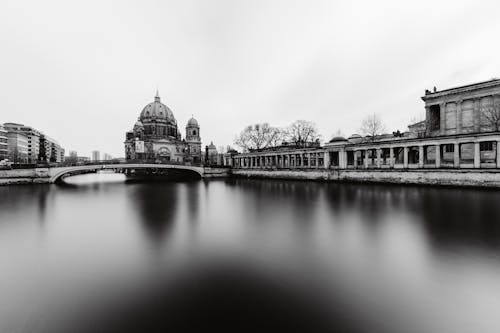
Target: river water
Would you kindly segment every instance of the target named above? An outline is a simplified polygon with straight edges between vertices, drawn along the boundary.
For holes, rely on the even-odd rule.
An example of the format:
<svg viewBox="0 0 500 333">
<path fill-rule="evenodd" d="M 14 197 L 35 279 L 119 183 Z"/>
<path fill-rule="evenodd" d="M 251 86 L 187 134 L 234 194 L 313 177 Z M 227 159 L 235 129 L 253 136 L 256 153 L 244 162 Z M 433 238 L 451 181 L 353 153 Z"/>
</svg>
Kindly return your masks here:
<svg viewBox="0 0 500 333">
<path fill-rule="evenodd" d="M 68 186 L 0 186 L 0 332 L 138 332 L 169 331 L 292 332 L 500 332 L 500 192 L 490 191 L 385 185 L 343 184 L 269 180 L 226 180 L 160 183 L 126 183 L 121 175 L 98 174 L 67 177 Z"/>
</svg>

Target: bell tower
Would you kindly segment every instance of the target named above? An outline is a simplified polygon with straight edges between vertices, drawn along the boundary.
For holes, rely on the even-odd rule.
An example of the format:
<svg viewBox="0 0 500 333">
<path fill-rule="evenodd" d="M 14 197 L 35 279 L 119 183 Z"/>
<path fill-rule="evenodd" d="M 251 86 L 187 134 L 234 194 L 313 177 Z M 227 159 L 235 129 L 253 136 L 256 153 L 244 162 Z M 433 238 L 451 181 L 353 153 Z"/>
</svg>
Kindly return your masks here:
<svg viewBox="0 0 500 333">
<path fill-rule="evenodd" d="M 188 155 L 187 153 L 189 159 L 192 163 L 197 164 L 201 163 L 201 146 L 200 127 L 196 119 L 193 116 L 188 122 L 186 128 L 186 140 L 188 151 Z"/>
</svg>

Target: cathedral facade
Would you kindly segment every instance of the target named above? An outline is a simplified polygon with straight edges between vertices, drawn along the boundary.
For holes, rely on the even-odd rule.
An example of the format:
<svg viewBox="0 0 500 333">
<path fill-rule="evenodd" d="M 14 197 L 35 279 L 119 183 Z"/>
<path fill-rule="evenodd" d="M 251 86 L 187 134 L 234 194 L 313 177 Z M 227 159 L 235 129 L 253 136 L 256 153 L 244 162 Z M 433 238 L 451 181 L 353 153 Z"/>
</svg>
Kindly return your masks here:
<svg viewBox="0 0 500 333">
<path fill-rule="evenodd" d="M 177 125 L 177 121 L 169 107 L 162 103 L 158 91 L 153 102 L 146 105 L 141 112 L 139 117 L 132 130 L 126 133 L 125 148 L 125 156 L 127 161 L 131 161 L 157 163 L 162 163 L 171 162 L 196 165 L 201 163 L 201 148 L 200 127 L 196 119 L 192 118 L 187 122 L 185 139 L 183 139 Z"/>
</svg>

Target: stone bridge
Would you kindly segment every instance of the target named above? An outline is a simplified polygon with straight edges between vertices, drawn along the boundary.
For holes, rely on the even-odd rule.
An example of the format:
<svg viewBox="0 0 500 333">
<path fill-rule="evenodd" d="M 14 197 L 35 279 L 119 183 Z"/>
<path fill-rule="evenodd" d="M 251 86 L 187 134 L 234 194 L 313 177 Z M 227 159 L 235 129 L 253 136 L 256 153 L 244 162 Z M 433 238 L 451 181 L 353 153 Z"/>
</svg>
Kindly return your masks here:
<svg viewBox="0 0 500 333">
<path fill-rule="evenodd" d="M 201 177 L 204 177 L 204 167 L 190 166 L 186 165 L 164 164 L 136 164 L 133 163 L 129 164 L 107 164 L 85 165 L 62 167 L 54 167 L 48 168 L 49 183 L 55 183 L 63 177 L 67 175 L 76 174 L 84 172 L 96 172 L 100 170 L 107 170 L 118 171 L 134 169 L 149 169 L 153 170 L 164 169 L 174 169 L 183 170 L 196 173 Z"/>
<path fill-rule="evenodd" d="M 55 183 L 67 176 L 83 173 L 90 173 L 102 170 L 111 170 L 117 172 L 128 170 L 145 169 L 155 170 L 164 169 L 173 169 L 186 172 L 204 178 L 210 178 L 225 177 L 230 174 L 230 169 L 226 168 L 215 168 L 184 165 L 170 164 L 153 164 L 131 163 L 107 164 L 102 164 L 83 165 L 59 167 L 52 167 L 24 169 L 0 170 L 0 185 L 17 184 L 48 183 Z"/>
</svg>

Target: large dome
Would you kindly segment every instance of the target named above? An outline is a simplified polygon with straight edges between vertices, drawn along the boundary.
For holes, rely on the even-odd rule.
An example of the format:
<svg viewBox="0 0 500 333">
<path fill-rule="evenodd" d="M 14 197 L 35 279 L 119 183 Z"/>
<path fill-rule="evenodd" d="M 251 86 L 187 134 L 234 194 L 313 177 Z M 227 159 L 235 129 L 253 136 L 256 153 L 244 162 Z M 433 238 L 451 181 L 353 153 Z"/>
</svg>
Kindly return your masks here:
<svg viewBox="0 0 500 333">
<path fill-rule="evenodd" d="M 140 121 L 144 123 L 149 121 L 148 120 L 164 121 L 172 124 L 176 124 L 176 121 L 172 111 L 171 111 L 169 107 L 162 103 L 161 103 L 159 95 L 157 91 L 154 102 L 147 104 L 143 109 L 140 115 Z"/>
</svg>

